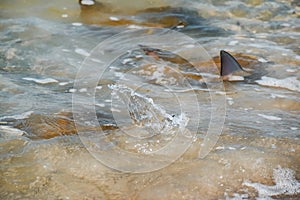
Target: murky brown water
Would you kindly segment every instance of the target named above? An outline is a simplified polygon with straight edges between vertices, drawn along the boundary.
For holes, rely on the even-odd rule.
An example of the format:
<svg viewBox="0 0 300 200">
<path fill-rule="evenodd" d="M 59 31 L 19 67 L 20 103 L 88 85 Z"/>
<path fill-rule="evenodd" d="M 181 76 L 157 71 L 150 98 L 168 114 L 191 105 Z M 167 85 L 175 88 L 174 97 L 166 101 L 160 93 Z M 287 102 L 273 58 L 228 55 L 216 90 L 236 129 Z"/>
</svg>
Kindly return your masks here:
<svg viewBox="0 0 300 200">
<path fill-rule="evenodd" d="M 300 60 L 299 3 L 295 1 L 265 1 L 261 0 L 229 1 L 162 1 L 104 1 L 92 7 L 80 7 L 77 2 L 67 0 L 46 2 L 38 0 L 22 1 L 12 1 L 2 0 L 0 4 L 0 100 L 0 199 L 7 199 L 260 199 L 300 199 L 300 189 L 300 117 Z M 88 87 L 77 91 L 74 82 L 83 61 L 97 44 L 124 30 L 138 30 L 142 27 L 166 27 L 190 36 L 204 48 L 212 58 L 199 63 L 191 63 L 200 66 L 197 70 L 180 58 L 161 52 L 167 57 L 152 55 L 140 49 L 124 53 L 107 68 L 95 91 L 96 98 L 94 104 L 99 126 L 87 123 L 75 124 L 72 107 L 72 97 L 91 91 Z M 83 138 L 77 135 L 77 130 L 92 133 L 90 140 L 97 142 L 93 135 L 101 129 L 109 141 L 117 147 L 142 156 L 155 151 L 170 142 L 174 131 L 184 122 L 181 115 L 182 109 L 189 122 L 185 127 L 194 135 L 192 144 L 182 156 L 170 165 L 159 170 L 146 173 L 125 173 L 107 167 L 94 157 Z M 209 67 L 213 61 L 219 66 L 218 52 L 222 49 L 232 52 L 242 66 L 255 72 L 250 78 L 242 82 L 224 82 L 225 91 L 208 91 L 204 79 L 206 73 L 212 73 Z M 123 106 L 113 103 L 119 99 L 111 99 L 112 86 L 124 77 L 132 81 L 125 84 L 133 89 L 137 87 L 136 104 L 129 108 L 136 123 L 147 127 L 155 134 L 148 140 L 130 139 L 130 134 L 143 134 L 122 111 Z M 205 158 L 198 158 L 211 118 L 211 99 L 213 95 L 224 98 L 226 109 L 225 125 L 217 143 Z M 112 52 L 121 48 L 125 49 L 128 45 L 124 42 L 109 46 Z M 118 166 L 128 165 L 121 159 L 111 159 Z M 141 113 L 135 113 L 137 107 L 148 112 L 148 119 Z M 114 148 L 100 143 L 102 153 Z M 156 134 L 157 130 L 164 130 L 165 134 Z M 174 44 L 181 42 L 175 37 Z M 199 106 L 196 111 L 195 97 Z M 120 124 L 126 124 L 124 130 Z"/>
</svg>

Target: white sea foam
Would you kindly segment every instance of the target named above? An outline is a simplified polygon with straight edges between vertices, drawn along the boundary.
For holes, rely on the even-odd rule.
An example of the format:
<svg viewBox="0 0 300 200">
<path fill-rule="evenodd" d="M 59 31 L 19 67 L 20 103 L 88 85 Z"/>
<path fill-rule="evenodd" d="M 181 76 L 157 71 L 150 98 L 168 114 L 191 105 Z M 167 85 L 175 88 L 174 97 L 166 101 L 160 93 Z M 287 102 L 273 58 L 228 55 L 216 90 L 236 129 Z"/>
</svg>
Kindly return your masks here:
<svg viewBox="0 0 300 200">
<path fill-rule="evenodd" d="M 82 0 L 81 3 L 83 5 L 93 5 L 96 3 L 94 1 L 90 0 Z"/>
<path fill-rule="evenodd" d="M 199 91 L 209 92 L 210 91 L 209 89 L 201 88 L 191 88 L 189 89 L 166 89 L 164 90 L 165 92 L 182 93 L 192 92 Z"/>
<path fill-rule="evenodd" d="M 59 84 L 60 86 L 64 86 L 71 83 L 69 82 L 60 82 Z"/>
<path fill-rule="evenodd" d="M 73 88 L 72 88 L 70 89 L 69 90 L 70 93 L 75 93 L 77 90 Z"/>
<path fill-rule="evenodd" d="M 121 110 L 114 108 L 109 109 L 113 112 L 119 112 L 120 114 Z"/>
<path fill-rule="evenodd" d="M 123 60 L 122 63 L 124 65 L 128 64 L 128 63 L 133 61 L 133 59 L 129 58 L 127 58 Z"/>
<path fill-rule="evenodd" d="M 94 105 L 101 107 L 105 107 L 105 104 L 103 103 L 99 103 Z"/>
<path fill-rule="evenodd" d="M 229 75 L 228 81 L 244 81 L 244 77 L 242 76 L 237 76 L 231 75 L 230 77 Z"/>
<path fill-rule="evenodd" d="M 258 183 L 244 182 L 243 184 L 247 186 L 255 188 L 258 191 L 259 197 L 269 197 L 281 195 L 295 195 L 300 194 L 300 183 L 299 181 L 295 179 L 295 172 L 292 170 L 288 168 L 283 168 L 279 167 L 273 170 L 273 177 L 275 184 L 276 185 L 271 186 Z"/>
<path fill-rule="evenodd" d="M 121 20 L 117 17 L 112 16 L 108 18 L 112 21 L 117 21 Z"/>
<path fill-rule="evenodd" d="M 234 192 L 233 197 L 229 197 L 228 194 L 225 193 L 226 200 L 244 200 L 249 199 L 249 195 L 247 194 L 241 194 L 235 193 Z"/>
<path fill-rule="evenodd" d="M 271 97 L 272 98 L 289 98 L 285 95 L 277 94 L 273 94 L 272 92 Z"/>
<path fill-rule="evenodd" d="M 262 80 L 256 80 L 256 82 L 260 85 L 266 86 L 277 87 L 285 88 L 291 90 L 300 92 L 300 81 L 295 77 L 290 77 L 283 79 L 278 79 L 270 77 L 263 76 L 261 79 Z"/>
<path fill-rule="evenodd" d="M 87 88 L 82 88 L 78 90 L 80 91 L 79 92 L 83 93 L 86 92 L 87 92 Z"/>
<path fill-rule="evenodd" d="M 236 40 L 232 40 L 234 41 L 230 41 L 228 44 L 228 45 L 233 46 L 234 46 L 240 42 Z"/>
<path fill-rule="evenodd" d="M 73 22 L 72 25 L 75 26 L 82 26 L 82 23 L 78 22 Z"/>
<path fill-rule="evenodd" d="M 133 25 L 129 25 L 128 28 L 131 29 L 142 29 L 143 27 L 144 26 Z"/>
<path fill-rule="evenodd" d="M 266 119 L 274 121 L 278 121 L 282 120 L 282 118 L 274 116 L 261 114 L 259 114 L 257 115 Z"/>
<path fill-rule="evenodd" d="M 78 48 L 76 48 L 75 51 L 76 53 L 82 55 L 82 56 L 86 56 L 86 57 L 90 55 L 86 50 Z"/>
<path fill-rule="evenodd" d="M 223 146 L 219 146 L 214 149 L 218 150 L 224 150 L 226 148 Z"/>
<path fill-rule="evenodd" d="M 286 72 L 293 73 L 297 71 L 296 69 L 286 69 Z"/>
<path fill-rule="evenodd" d="M 25 134 L 25 132 L 16 128 L 15 128 L 8 126 L 0 126 L 0 135 L 7 137 L 17 136 L 21 136 Z"/>
<path fill-rule="evenodd" d="M 8 118 L 13 119 L 19 119 L 17 120 L 21 119 L 25 119 L 29 117 L 34 111 L 27 111 L 27 112 L 20 114 L 8 116 L 0 117 L 0 120 L 6 119 L 10 119 Z"/>
<path fill-rule="evenodd" d="M 229 97 L 226 98 L 229 105 L 233 105 L 234 103 L 233 98 Z"/>
<path fill-rule="evenodd" d="M 264 63 L 269 62 L 267 60 L 263 58 L 259 58 L 258 61 Z"/>
<path fill-rule="evenodd" d="M 32 81 L 36 83 L 43 84 L 57 83 L 58 81 L 58 80 L 51 78 L 38 79 L 36 78 L 25 77 L 21 79 L 25 80 Z"/>
</svg>

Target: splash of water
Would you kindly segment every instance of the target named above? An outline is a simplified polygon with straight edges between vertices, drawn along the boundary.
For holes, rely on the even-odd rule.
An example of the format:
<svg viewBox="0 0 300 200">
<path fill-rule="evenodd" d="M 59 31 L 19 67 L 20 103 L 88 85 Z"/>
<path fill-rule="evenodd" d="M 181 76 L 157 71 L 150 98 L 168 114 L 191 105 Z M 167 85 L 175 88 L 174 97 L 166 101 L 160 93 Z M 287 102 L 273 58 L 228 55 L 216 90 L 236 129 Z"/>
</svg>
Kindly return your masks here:
<svg viewBox="0 0 300 200">
<path fill-rule="evenodd" d="M 134 125 L 145 128 L 154 135 L 162 133 L 166 133 L 170 132 L 173 128 L 177 128 L 181 129 L 185 128 L 189 120 L 184 113 L 177 115 L 172 115 L 167 113 L 165 109 L 158 105 L 154 103 L 153 99 L 145 96 L 136 92 L 132 89 L 124 85 L 116 84 L 118 85 L 110 85 L 109 88 L 113 90 L 112 94 L 113 98 L 119 99 L 122 102 L 127 106 L 127 109 Z"/>
</svg>

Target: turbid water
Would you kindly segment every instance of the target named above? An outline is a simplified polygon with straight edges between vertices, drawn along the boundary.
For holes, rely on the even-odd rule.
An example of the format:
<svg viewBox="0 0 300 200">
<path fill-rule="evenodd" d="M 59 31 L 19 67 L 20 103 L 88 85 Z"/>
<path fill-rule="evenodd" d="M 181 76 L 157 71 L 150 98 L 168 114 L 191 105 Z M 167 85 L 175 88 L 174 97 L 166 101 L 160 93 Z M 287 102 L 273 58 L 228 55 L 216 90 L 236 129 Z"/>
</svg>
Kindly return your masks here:
<svg viewBox="0 0 300 200">
<path fill-rule="evenodd" d="M 300 66 L 300 6 L 298 1 L 272 1 L 254 0 L 232 1 L 157 0 L 153 1 L 102 1 L 91 7 L 80 7 L 77 1 L 2 0 L 0 4 L 0 89 L 0 199 L 7 199 L 300 199 L 300 193 Z M 231 52 L 244 68 L 252 70 L 250 78 L 243 81 L 222 83 L 218 77 L 219 53 L 221 49 Z M 170 28 L 165 39 L 163 34 L 151 43 L 145 39 L 141 44 L 130 50 L 133 40 L 141 35 L 156 35 L 156 28 Z M 206 156 L 199 156 L 210 130 L 218 140 Z M 197 62 L 191 62 L 178 55 L 184 55 L 190 58 L 197 57 Z M 197 41 L 202 52 L 188 50 L 193 48 Z M 111 54 L 122 51 L 117 58 L 109 61 Z M 101 49 L 94 48 L 101 42 L 108 45 Z M 104 54 L 109 66 L 101 62 Z M 216 98 L 220 108 L 213 103 Z"/>
</svg>

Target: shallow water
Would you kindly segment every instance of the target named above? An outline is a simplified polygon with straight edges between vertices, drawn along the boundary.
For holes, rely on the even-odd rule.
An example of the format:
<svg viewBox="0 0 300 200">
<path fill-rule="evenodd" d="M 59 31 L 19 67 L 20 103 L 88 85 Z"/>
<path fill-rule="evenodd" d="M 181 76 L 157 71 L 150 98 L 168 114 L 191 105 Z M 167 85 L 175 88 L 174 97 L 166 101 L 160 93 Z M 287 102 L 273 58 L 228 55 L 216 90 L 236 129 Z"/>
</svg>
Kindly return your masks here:
<svg viewBox="0 0 300 200">
<path fill-rule="evenodd" d="M 147 1 L 106 1 L 92 7 L 80 7 L 76 1 L 52 1 L 48 3 L 39 0 L 21 1 L 2 0 L 0 4 L 0 96 L 1 100 L 0 109 L 0 195 L 1 199 L 256 199 L 300 199 L 300 126 L 299 122 L 300 106 L 300 26 L 300 4 L 296 1 L 271 1 L 255 0 L 233 1 L 169 1 L 165 0 Z M 255 72 L 243 82 L 225 82 L 221 86 L 213 62 L 219 67 L 219 53 L 221 49 L 231 52 L 244 67 Z M 172 28 L 150 43 L 145 40 L 141 41 L 146 47 L 136 46 L 131 51 L 132 39 L 155 35 L 156 28 L 139 32 L 141 27 Z M 218 141 L 204 158 L 198 153 L 211 149 L 203 147 L 209 130 L 214 130 L 210 137 L 217 137 Z M 109 62 L 109 66 L 102 65 L 101 54 Z M 133 32 L 119 35 L 121 39 L 111 36 L 129 30 Z M 96 45 L 104 41 L 104 49 L 94 49 Z M 110 55 L 124 51 L 112 61 Z M 181 57 L 189 58 L 196 61 L 188 63 Z M 195 52 L 195 40 L 201 46 Z M 95 77 L 99 71 L 103 72 L 101 78 Z M 121 149 L 127 153 L 114 154 Z M 164 39 L 164 34 L 173 36 Z M 173 51 L 182 56 L 174 56 Z M 219 104 L 212 104 L 215 99 Z M 222 121 L 225 117 L 224 127 Z"/>
</svg>

